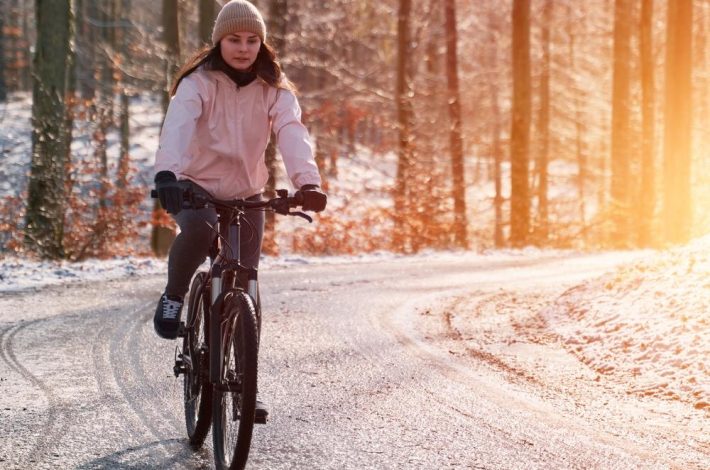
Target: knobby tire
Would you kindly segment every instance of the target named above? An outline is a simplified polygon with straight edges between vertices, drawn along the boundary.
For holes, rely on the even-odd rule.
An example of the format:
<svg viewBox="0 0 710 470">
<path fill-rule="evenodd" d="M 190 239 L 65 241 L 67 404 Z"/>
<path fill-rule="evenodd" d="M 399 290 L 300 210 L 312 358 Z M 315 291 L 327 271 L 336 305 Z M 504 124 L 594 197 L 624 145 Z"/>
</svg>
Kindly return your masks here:
<svg viewBox="0 0 710 470">
<path fill-rule="evenodd" d="M 207 349 L 208 327 L 209 291 L 206 287 L 208 277 L 205 272 L 198 272 L 194 279 L 189 292 L 186 325 L 186 332 L 183 342 L 183 349 L 182 354 L 188 356 L 192 365 L 187 367 L 184 374 L 184 402 L 186 426 L 190 445 L 195 449 L 200 448 L 203 444 L 211 425 L 212 388 L 209 382 L 206 368 L 207 364 L 206 359 Z"/>
<path fill-rule="evenodd" d="M 256 406 L 258 357 L 258 337 L 256 312 L 251 296 L 240 290 L 235 292 L 225 300 L 223 321 L 227 321 L 222 333 L 223 360 L 221 375 L 222 385 L 230 384 L 238 388 L 239 392 L 213 389 L 213 438 L 215 461 L 218 469 L 243 469 L 247 461 L 253 432 Z"/>
</svg>

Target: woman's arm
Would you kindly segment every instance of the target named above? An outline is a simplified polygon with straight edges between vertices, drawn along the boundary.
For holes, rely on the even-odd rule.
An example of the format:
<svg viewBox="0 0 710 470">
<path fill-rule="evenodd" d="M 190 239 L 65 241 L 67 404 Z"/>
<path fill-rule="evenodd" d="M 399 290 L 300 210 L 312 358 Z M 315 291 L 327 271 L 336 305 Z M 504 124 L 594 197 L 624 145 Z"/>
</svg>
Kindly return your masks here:
<svg viewBox="0 0 710 470">
<path fill-rule="evenodd" d="M 321 185 L 321 178 L 313 154 L 313 150 L 307 128 L 301 123 L 301 110 L 295 95 L 288 90 L 280 89 L 277 96 L 277 101 L 270 111 L 273 131 L 276 137 L 278 147 L 283 159 L 286 171 L 295 188 L 299 189 L 305 185 Z"/>
<path fill-rule="evenodd" d="M 197 121 L 202 113 L 202 99 L 195 80 L 188 76 L 182 80 L 170 102 L 161 130 L 159 141 L 159 147 L 156 154 L 155 169 L 156 173 L 162 171 L 169 171 L 177 174 L 183 167 L 182 163 L 195 133 Z"/>
</svg>

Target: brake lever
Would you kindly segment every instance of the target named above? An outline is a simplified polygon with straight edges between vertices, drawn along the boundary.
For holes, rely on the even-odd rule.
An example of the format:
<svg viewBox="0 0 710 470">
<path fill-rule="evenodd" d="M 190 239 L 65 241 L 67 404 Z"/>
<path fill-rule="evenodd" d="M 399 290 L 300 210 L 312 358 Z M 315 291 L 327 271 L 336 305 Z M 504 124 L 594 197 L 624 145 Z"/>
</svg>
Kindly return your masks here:
<svg viewBox="0 0 710 470">
<path fill-rule="evenodd" d="M 314 222 L 313 221 L 312 217 L 311 217 L 303 212 L 298 211 L 296 212 L 289 212 L 288 215 L 292 216 L 296 216 L 301 217 L 308 221 L 310 223 Z"/>
</svg>

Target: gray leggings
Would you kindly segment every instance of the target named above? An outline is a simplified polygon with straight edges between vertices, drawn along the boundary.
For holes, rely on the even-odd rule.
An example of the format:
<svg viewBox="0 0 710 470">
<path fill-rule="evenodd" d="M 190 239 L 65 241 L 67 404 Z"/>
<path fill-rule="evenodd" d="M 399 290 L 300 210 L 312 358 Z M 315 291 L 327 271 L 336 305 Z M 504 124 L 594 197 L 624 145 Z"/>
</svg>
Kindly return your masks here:
<svg viewBox="0 0 710 470">
<path fill-rule="evenodd" d="M 217 214 L 214 208 L 185 209 L 173 217 L 180 228 L 180 232 L 175 239 L 170 249 L 168 264 L 168 281 L 165 291 L 167 295 L 179 296 L 184 298 L 188 291 L 191 278 L 197 269 L 204 261 L 208 255 L 216 234 L 212 228 L 217 220 Z M 265 216 L 263 210 L 248 210 L 242 220 L 240 236 L 241 240 L 240 249 L 242 266 L 258 268 L 262 242 Z M 194 191 L 208 194 L 203 188 L 189 181 L 181 182 L 184 186 L 192 186 Z M 261 194 L 246 198 L 250 200 L 261 200 Z"/>
</svg>

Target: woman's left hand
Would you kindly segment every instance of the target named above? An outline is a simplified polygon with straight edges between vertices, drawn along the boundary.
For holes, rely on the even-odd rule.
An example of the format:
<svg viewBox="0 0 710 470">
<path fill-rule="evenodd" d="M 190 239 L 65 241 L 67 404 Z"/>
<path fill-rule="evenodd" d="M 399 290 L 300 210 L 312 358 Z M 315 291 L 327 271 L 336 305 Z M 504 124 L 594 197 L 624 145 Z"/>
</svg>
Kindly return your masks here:
<svg viewBox="0 0 710 470">
<path fill-rule="evenodd" d="M 304 211 L 322 212 L 326 207 L 327 203 L 327 196 L 318 185 L 304 185 L 297 193 L 297 197 L 301 197 L 303 201 L 302 206 Z"/>
</svg>

